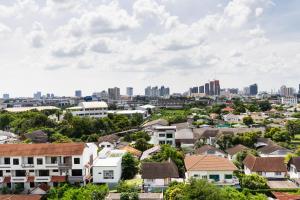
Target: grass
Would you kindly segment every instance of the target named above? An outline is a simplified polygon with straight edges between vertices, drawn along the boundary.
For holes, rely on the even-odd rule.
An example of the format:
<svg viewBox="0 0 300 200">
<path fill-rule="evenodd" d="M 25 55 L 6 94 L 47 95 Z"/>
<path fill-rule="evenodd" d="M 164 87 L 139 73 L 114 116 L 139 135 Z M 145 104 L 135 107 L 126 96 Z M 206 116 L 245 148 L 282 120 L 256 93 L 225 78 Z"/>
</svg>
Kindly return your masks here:
<svg viewBox="0 0 300 200">
<path fill-rule="evenodd" d="M 136 178 L 134 179 L 126 180 L 125 183 L 129 185 L 133 185 L 138 186 L 142 185 L 143 181 L 141 178 Z"/>
</svg>

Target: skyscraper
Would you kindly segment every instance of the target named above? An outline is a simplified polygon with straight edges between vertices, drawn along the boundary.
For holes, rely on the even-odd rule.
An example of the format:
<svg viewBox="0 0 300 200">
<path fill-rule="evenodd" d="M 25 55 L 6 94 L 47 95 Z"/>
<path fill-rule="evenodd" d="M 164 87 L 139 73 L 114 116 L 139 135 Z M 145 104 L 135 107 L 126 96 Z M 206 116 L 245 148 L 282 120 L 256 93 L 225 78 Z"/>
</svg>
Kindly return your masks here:
<svg viewBox="0 0 300 200">
<path fill-rule="evenodd" d="M 250 95 L 253 96 L 257 95 L 258 93 L 258 85 L 257 84 L 253 84 L 249 86 L 250 91 Z"/>
<path fill-rule="evenodd" d="M 109 88 L 108 91 L 108 98 L 111 100 L 119 100 L 120 98 L 120 88 L 116 87 L 112 88 Z"/>
<path fill-rule="evenodd" d="M 82 91 L 80 90 L 76 90 L 75 93 L 75 97 L 80 97 L 78 98 L 82 97 Z"/>
<path fill-rule="evenodd" d="M 147 86 L 149 87 L 145 88 L 145 96 L 150 97 L 151 95 L 151 86 Z"/>
<path fill-rule="evenodd" d="M 3 99 L 7 100 L 8 99 L 10 98 L 9 94 L 3 94 Z"/>
<path fill-rule="evenodd" d="M 133 88 L 131 87 L 127 87 L 126 90 L 126 95 L 132 97 L 133 95 Z"/>
<path fill-rule="evenodd" d="M 220 86 L 220 84 L 219 80 L 214 80 L 214 87 L 215 85 L 214 95 L 215 95 L 219 96 L 220 94 L 220 89 L 221 91 Z"/>
<path fill-rule="evenodd" d="M 204 93 L 205 89 L 204 90 L 204 85 L 203 85 L 199 87 L 199 93 Z"/>
<path fill-rule="evenodd" d="M 210 87 L 209 83 L 205 83 L 205 94 L 208 95 L 210 94 L 210 92 L 209 85 Z"/>
<path fill-rule="evenodd" d="M 37 91 L 39 92 L 34 93 L 33 97 L 35 98 L 33 99 L 41 99 L 42 95 L 41 92 Z"/>
<path fill-rule="evenodd" d="M 210 81 L 209 86 L 210 84 L 209 89 L 210 92 L 208 93 L 212 96 L 215 95 L 215 81 Z"/>
</svg>

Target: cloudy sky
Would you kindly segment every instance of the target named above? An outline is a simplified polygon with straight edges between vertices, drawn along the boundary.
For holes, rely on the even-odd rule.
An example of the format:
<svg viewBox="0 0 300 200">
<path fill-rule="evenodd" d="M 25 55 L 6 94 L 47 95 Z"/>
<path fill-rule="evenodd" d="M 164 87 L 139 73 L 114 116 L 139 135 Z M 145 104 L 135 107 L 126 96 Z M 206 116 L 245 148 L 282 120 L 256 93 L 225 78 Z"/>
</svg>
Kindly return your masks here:
<svg viewBox="0 0 300 200">
<path fill-rule="evenodd" d="M 277 89 L 283 84 L 296 87 L 300 82 L 300 0 L 294 0 L 118 0 L 0 0 L 0 94 L 8 92 L 13 96 L 31 96 L 34 91 L 50 92 L 59 95 L 73 95 L 75 89 L 82 89 L 84 96 L 114 86 L 121 87 L 121 93 L 125 93 L 125 86 L 134 86 L 134 93 L 143 93 L 144 88 L 149 85 L 165 85 L 171 87 L 171 92 L 183 92 L 191 86 L 200 85 L 210 79 L 219 79 L 222 87 L 242 87 L 257 82 L 261 90 Z"/>
</svg>

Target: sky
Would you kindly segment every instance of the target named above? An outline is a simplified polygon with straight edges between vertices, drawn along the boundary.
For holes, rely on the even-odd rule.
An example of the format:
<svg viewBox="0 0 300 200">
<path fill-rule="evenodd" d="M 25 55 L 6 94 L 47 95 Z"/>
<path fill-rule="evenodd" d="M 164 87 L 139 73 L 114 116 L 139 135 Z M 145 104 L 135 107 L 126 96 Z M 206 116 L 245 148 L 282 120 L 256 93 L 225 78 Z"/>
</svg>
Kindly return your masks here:
<svg viewBox="0 0 300 200">
<path fill-rule="evenodd" d="M 12 96 L 30 96 L 37 91 L 63 96 L 72 96 L 77 88 L 87 95 L 116 86 L 121 88 L 121 93 L 125 95 L 126 87 L 132 86 L 135 94 L 143 94 L 146 86 L 166 85 L 170 87 L 171 93 L 187 91 L 189 87 L 199 86 L 212 79 L 219 79 L 222 88 L 240 88 L 257 82 L 261 91 L 270 91 L 283 85 L 298 88 L 300 81 L 300 0 L 132 0 L 0 0 L 0 94 L 8 93 Z"/>
</svg>

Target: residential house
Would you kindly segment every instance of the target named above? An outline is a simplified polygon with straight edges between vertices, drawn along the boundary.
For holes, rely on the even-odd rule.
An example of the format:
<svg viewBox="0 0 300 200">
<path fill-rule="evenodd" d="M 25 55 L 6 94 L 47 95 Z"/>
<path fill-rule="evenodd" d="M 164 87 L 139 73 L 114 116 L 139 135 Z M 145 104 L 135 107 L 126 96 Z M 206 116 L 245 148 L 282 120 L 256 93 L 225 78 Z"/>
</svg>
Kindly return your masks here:
<svg viewBox="0 0 300 200">
<path fill-rule="evenodd" d="M 288 154 L 292 152 L 291 150 L 285 148 L 280 146 L 275 143 L 270 143 L 269 145 L 262 147 L 257 150 L 260 156 L 263 157 L 284 157 Z"/>
<path fill-rule="evenodd" d="M 98 138 L 99 148 L 115 148 L 118 144 L 120 141 L 120 137 L 115 134 L 111 134 L 109 135 L 105 135 Z"/>
<path fill-rule="evenodd" d="M 177 147 L 193 147 L 196 140 L 195 139 L 193 131 L 189 128 L 185 128 L 183 129 L 177 130 L 175 134 L 175 142 Z"/>
<path fill-rule="evenodd" d="M 172 146 L 175 146 L 175 139 L 176 127 L 174 126 L 156 126 L 155 128 L 154 126 L 154 131 L 152 136 L 151 137 L 150 143 L 157 145 L 168 144 Z"/>
<path fill-rule="evenodd" d="M 287 165 L 288 173 L 289 177 L 292 179 L 300 179 L 300 157 L 292 157 L 289 161 Z"/>
<path fill-rule="evenodd" d="M 155 146 L 143 152 L 140 158 L 140 160 L 143 160 L 149 158 L 153 155 L 154 155 L 159 152 L 161 148 L 160 145 L 155 145 Z"/>
<path fill-rule="evenodd" d="M 186 156 L 184 160 L 186 171 L 186 179 L 194 178 L 199 179 L 206 179 L 209 181 L 219 185 L 234 185 L 238 184 L 237 178 L 233 177 L 233 172 L 237 170 L 237 167 L 229 160 L 225 158 L 213 155 L 192 155 L 190 156 Z"/>
<path fill-rule="evenodd" d="M 0 144 L 0 187 L 7 187 L 11 189 L 15 188 L 17 184 L 23 188 L 27 192 L 29 192 L 42 184 L 42 183 L 47 186 L 55 186 L 60 182 L 64 182 L 77 183 L 82 185 L 89 182 L 91 169 L 93 163 L 93 159 L 97 157 L 97 146 L 92 143 L 71 143 L 53 144 L 46 143 L 42 144 Z"/>
<path fill-rule="evenodd" d="M 98 157 L 95 159 L 93 167 L 93 183 L 106 183 L 110 185 L 116 185 L 119 181 L 121 179 L 122 171 L 122 159 L 123 155 L 127 152 L 124 150 L 116 150 L 109 148 L 103 148 L 99 153 Z"/>
<path fill-rule="evenodd" d="M 226 157 L 226 153 L 223 151 L 213 146 L 209 145 L 203 145 L 202 147 L 198 148 L 195 150 L 195 154 L 200 155 L 213 155 L 225 158 Z"/>
<path fill-rule="evenodd" d="M 228 159 L 231 160 L 235 160 L 236 158 L 237 153 L 241 152 L 245 150 L 249 150 L 249 148 L 241 144 L 239 144 L 235 146 L 230 148 L 226 149 L 226 151 L 228 154 Z"/>
<path fill-rule="evenodd" d="M 219 133 L 219 130 L 213 129 L 207 129 L 209 130 L 205 130 L 200 137 L 200 141 L 201 139 L 205 144 L 214 145 L 215 145 L 216 139 Z"/>
<path fill-rule="evenodd" d="M 100 101 L 95 101 L 91 102 L 80 102 L 78 106 L 74 107 L 67 108 L 67 110 L 71 112 L 73 116 L 85 117 L 100 118 L 107 117 L 108 106 L 106 102 Z"/>
<path fill-rule="evenodd" d="M 142 163 L 141 169 L 141 173 L 143 181 L 143 185 L 145 189 L 145 190 L 149 191 L 152 188 L 164 188 L 168 186 L 170 182 L 179 178 L 179 174 L 178 169 L 175 163 L 170 159 L 168 161 L 162 162 L 146 162 Z"/>
<path fill-rule="evenodd" d="M 120 150 L 123 150 L 131 154 L 137 158 L 139 159 L 141 157 L 142 153 L 142 152 L 137 149 L 136 149 L 129 145 L 126 146 L 122 147 L 121 146 Z"/>
<path fill-rule="evenodd" d="M 223 115 L 223 120 L 228 123 L 243 123 L 243 117 L 244 119 L 245 115 L 237 115 L 230 113 L 226 115 Z"/>
<path fill-rule="evenodd" d="M 246 175 L 253 174 L 257 174 L 270 179 L 277 179 L 284 178 L 287 172 L 287 170 L 286 166 L 284 162 L 284 158 L 282 157 L 256 157 L 252 155 L 249 154 L 244 160 L 243 162 L 244 166 L 244 172 Z"/>
</svg>

